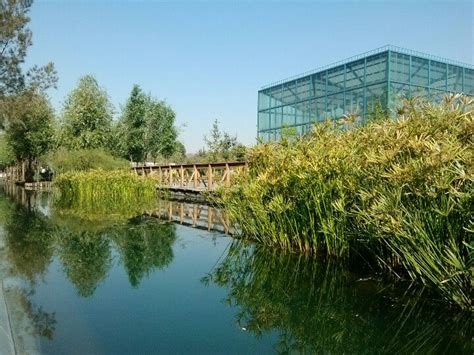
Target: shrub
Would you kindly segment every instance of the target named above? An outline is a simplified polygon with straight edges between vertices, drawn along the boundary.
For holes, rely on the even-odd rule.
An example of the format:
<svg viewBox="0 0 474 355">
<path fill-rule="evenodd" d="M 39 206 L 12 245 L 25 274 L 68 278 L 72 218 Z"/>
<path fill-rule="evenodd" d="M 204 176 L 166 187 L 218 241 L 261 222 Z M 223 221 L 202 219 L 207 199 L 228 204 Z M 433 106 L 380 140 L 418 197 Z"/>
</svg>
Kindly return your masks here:
<svg viewBox="0 0 474 355">
<path fill-rule="evenodd" d="M 101 149 L 91 149 L 67 150 L 62 148 L 47 155 L 44 159 L 48 165 L 52 167 L 56 174 L 72 171 L 83 171 L 93 169 L 102 169 L 106 170 L 123 169 L 129 168 L 129 162 L 121 158 L 117 158 L 106 151 Z"/>
</svg>

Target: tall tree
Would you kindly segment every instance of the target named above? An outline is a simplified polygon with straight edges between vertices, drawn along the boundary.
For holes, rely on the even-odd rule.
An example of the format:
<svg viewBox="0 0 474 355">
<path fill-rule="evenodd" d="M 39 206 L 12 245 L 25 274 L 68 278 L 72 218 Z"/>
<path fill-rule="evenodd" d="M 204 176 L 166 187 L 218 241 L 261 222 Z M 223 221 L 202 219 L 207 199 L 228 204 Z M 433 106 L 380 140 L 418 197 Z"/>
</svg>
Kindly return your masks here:
<svg viewBox="0 0 474 355">
<path fill-rule="evenodd" d="M 8 106 L 10 120 L 8 126 L 6 133 L 8 142 L 13 151 L 15 158 L 19 161 L 27 161 L 27 169 L 25 177 L 26 181 L 32 181 L 34 173 L 33 170 L 33 161 L 43 154 L 46 153 L 53 143 L 53 130 L 52 126 L 54 118 L 53 110 L 46 96 L 33 91 L 28 91 L 16 97 L 12 97 Z"/>
<path fill-rule="evenodd" d="M 219 127 L 219 123 L 217 118 L 213 123 L 209 136 L 205 136 L 204 139 L 208 149 L 208 159 L 212 161 L 222 160 L 226 161 L 231 160 L 238 160 L 240 161 L 245 159 L 246 149 L 241 143 L 239 143 L 236 136 L 235 137 L 230 135 L 226 132 L 222 132 Z"/>
<path fill-rule="evenodd" d="M 209 135 L 204 137 L 204 140 L 208 148 L 209 154 L 209 159 L 213 162 L 214 162 L 219 159 L 222 138 L 222 134 L 219 128 L 219 123 L 217 119 L 215 119 Z"/>
<path fill-rule="evenodd" d="M 90 75 L 80 78 L 77 86 L 68 96 L 64 104 L 62 128 L 63 130 L 63 144 L 67 147 L 73 149 L 82 149 L 103 148 L 107 147 L 111 132 L 113 111 L 113 108 L 110 102 L 106 91 L 100 87 L 96 79 Z"/>
<path fill-rule="evenodd" d="M 146 142 L 147 150 L 149 155 L 154 158 L 160 155 L 168 159 L 176 150 L 177 148 L 176 142 L 178 133 L 174 124 L 176 115 L 172 108 L 166 103 L 166 102 L 150 98 L 147 111 L 146 120 L 147 131 Z"/>
<path fill-rule="evenodd" d="M 57 79 L 57 75 L 53 64 L 50 63 L 42 67 L 34 66 L 25 72 L 21 69 L 25 60 L 28 48 L 32 43 L 32 32 L 27 26 L 30 20 L 28 13 L 33 0 L 0 0 L 0 127 L 3 128 L 5 122 L 10 118 L 6 116 L 5 101 L 6 97 L 30 90 L 38 90 L 43 91 L 56 85 Z"/>
<path fill-rule="evenodd" d="M 120 122 L 123 144 L 124 156 L 128 158 L 132 161 L 136 161 L 141 162 L 145 160 L 147 151 L 145 139 L 146 129 L 146 114 L 148 102 L 147 96 L 142 91 L 138 85 L 134 85 L 126 104 Z"/>
</svg>

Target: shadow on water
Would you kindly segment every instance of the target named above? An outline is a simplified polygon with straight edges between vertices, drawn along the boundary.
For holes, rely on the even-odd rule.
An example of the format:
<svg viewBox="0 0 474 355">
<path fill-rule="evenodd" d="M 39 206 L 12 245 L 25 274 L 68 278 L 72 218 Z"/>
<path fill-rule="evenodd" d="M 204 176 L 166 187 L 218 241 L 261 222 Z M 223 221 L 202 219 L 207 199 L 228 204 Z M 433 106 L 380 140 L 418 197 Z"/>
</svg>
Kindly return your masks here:
<svg viewBox="0 0 474 355">
<path fill-rule="evenodd" d="M 333 262 L 319 262 L 306 256 L 285 253 L 234 241 L 212 271 L 201 279 L 202 285 L 215 285 L 226 290 L 226 303 L 235 310 L 235 317 L 240 329 L 258 339 L 264 338 L 266 334 L 274 333 L 278 335 L 273 350 L 282 353 L 294 352 L 367 353 L 472 353 L 472 316 L 437 306 L 423 290 L 392 284 L 374 278 L 364 279 L 341 264 Z M 52 262 L 56 260 L 61 270 L 81 298 L 93 298 L 98 287 L 108 278 L 111 268 L 119 266 L 126 271 L 129 284 L 134 288 L 139 288 L 142 281 L 155 271 L 167 268 L 174 261 L 173 246 L 177 239 L 175 222 L 206 229 L 209 214 L 216 216 L 218 212 L 188 204 L 164 202 L 133 217 L 126 213 L 102 219 L 53 208 L 50 196 L 44 193 L 37 194 L 23 191 L 7 192 L 17 203 L 10 202 L 0 191 L 0 223 L 3 228 L 5 259 L 8 263 L 10 275 L 22 280 L 21 287 L 10 287 L 10 293 L 17 293 L 15 298 L 31 323 L 33 335 L 53 339 L 57 325 L 55 313 L 43 309 L 32 301 L 36 285 L 45 277 Z M 221 222 L 226 223 L 224 215 L 220 215 Z"/>
<path fill-rule="evenodd" d="M 280 337 L 274 349 L 281 353 L 296 352 L 317 353 L 472 353 L 472 317 L 468 314 L 451 313 L 446 309 L 433 304 L 423 290 L 412 290 L 408 287 L 388 285 L 374 278 L 363 279 L 351 272 L 343 265 L 332 262 L 323 263 L 305 256 L 272 251 L 262 247 L 235 241 L 231 245 L 227 254 L 211 273 L 201 280 L 206 284 L 213 283 L 229 290 L 225 303 L 237 308 L 236 321 L 242 329 L 260 337 L 268 332 L 276 331 Z"/>
</svg>

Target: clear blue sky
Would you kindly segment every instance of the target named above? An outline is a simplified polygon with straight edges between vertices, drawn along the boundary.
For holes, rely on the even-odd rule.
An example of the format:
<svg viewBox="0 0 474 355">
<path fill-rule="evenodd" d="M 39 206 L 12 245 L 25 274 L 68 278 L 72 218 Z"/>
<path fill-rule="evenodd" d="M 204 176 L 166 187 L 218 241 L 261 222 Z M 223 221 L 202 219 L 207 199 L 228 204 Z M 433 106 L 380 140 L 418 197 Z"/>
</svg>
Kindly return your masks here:
<svg viewBox="0 0 474 355">
<path fill-rule="evenodd" d="M 193 152 L 203 146 L 203 137 L 209 130 L 216 117 L 224 130 L 237 136 L 243 143 L 252 144 L 256 136 L 257 91 L 263 85 L 385 45 L 391 44 L 469 63 L 473 62 L 473 27 L 474 9 L 471 1 L 301 1 L 297 2 L 267 1 L 180 1 L 168 2 L 146 1 L 47 1 L 35 0 L 31 13 L 34 44 L 29 53 L 28 64 L 42 64 L 53 60 L 59 73 L 58 89 L 49 93 L 59 113 L 65 97 L 82 75 L 93 74 L 108 92 L 118 114 L 134 83 L 141 85 L 144 90 L 167 101 L 176 111 L 178 125 L 185 125 L 180 136 L 188 151 Z"/>
</svg>

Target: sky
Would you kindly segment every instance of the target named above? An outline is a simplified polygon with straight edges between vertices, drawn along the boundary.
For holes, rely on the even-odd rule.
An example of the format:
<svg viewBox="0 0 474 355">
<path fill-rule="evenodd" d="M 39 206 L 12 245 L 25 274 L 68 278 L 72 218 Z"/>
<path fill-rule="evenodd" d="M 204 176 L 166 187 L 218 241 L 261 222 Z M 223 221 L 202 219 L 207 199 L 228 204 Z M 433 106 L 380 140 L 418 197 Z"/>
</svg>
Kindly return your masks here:
<svg viewBox="0 0 474 355">
<path fill-rule="evenodd" d="M 264 85 L 389 44 L 398 46 L 472 64 L 474 55 L 474 7 L 472 1 L 301 1 L 179 1 L 168 2 L 152 1 L 57 1 L 35 0 L 30 13 L 33 44 L 29 51 L 27 65 L 54 62 L 59 75 L 58 88 L 49 92 L 53 104 L 59 115 L 66 96 L 75 86 L 82 75 L 92 74 L 107 91 L 118 117 L 134 84 L 139 84 L 144 91 L 167 101 L 175 111 L 181 139 L 189 152 L 195 152 L 204 146 L 203 136 L 209 132 L 215 119 L 219 120 L 221 129 L 235 136 L 244 144 L 254 144 L 256 138 L 257 92 Z"/>
</svg>

